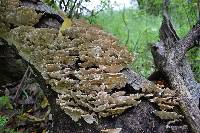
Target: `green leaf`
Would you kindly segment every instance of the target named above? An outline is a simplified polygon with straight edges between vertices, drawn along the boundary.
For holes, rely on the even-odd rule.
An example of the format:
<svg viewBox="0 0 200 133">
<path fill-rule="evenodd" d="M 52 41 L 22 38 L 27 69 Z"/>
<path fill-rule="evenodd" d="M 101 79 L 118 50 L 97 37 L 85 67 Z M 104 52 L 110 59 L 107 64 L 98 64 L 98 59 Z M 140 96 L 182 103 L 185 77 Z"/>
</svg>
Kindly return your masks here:
<svg viewBox="0 0 200 133">
<path fill-rule="evenodd" d="M 0 127 L 4 127 L 8 121 L 8 117 L 4 116 L 0 116 Z"/>
<path fill-rule="evenodd" d="M 10 104 L 10 100 L 8 96 L 4 96 L 0 97 L 0 110 L 4 109 L 2 108 L 9 109 L 13 109 L 13 107 L 11 103 Z"/>
</svg>

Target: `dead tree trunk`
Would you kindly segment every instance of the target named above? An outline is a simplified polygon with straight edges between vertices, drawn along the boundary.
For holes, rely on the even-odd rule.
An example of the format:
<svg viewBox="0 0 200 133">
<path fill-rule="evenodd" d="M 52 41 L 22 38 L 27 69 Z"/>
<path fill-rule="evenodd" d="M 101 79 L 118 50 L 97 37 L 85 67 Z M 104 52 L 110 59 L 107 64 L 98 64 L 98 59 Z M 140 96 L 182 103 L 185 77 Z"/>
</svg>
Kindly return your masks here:
<svg viewBox="0 0 200 133">
<path fill-rule="evenodd" d="M 200 132 L 200 112 L 199 108 L 200 88 L 200 84 L 195 81 L 191 68 L 189 64 L 186 59 L 186 55 L 187 51 L 196 46 L 197 42 L 200 38 L 200 25 L 197 23 L 194 27 L 187 35 L 187 36 L 182 39 L 179 39 L 179 38 L 172 26 L 170 19 L 167 12 L 167 4 L 165 1 L 164 6 L 163 17 L 163 21 L 160 30 L 160 42 L 156 43 L 152 48 L 152 52 L 157 70 L 165 75 L 168 80 L 170 85 L 171 85 L 171 88 L 175 89 L 179 93 L 180 99 L 180 104 L 181 108 L 190 124 L 191 127 L 194 132 Z"/>
</svg>

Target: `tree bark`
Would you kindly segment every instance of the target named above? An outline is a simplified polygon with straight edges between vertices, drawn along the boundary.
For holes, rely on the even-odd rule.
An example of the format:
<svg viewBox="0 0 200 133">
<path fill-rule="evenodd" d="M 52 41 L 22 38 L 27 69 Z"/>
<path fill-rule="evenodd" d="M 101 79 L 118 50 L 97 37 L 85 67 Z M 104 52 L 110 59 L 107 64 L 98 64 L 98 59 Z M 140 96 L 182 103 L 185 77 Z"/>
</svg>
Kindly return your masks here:
<svg viewBox="0 0 200 133">
<path fill-rule="evenodd" d="M 163 73 L 167 78 L 170 84 L 171 88 L 176 90 L 179 94 L 180 100 L 180 104 L 181 108 L 185 115 L 187 120 L 188 120 L 193 131 L 197 133 L 200 132 L 200 112 L 199 108 L 200 88 L 200 84 L 196 82 L 194 78 L 193 73 L 189 64 L 186 59 L 186 55 L 185 55 L 188 50 L 194 47 L 196 43 L 194 42 L 199 41 L 200 30 L 200 26 L 197 22 L 197 24 L 183 39 L 179 39 L 179 38 L 172 26 L 170 19 L 167 13 L 167 4 L 165 0 L 163 15 L 163 21 L 160 30 L 160 42 L 156 43 L 152 48 L 152 52 L 154 59 L 155 64 L 158 70 L 159 71 Z"/>
</svg>

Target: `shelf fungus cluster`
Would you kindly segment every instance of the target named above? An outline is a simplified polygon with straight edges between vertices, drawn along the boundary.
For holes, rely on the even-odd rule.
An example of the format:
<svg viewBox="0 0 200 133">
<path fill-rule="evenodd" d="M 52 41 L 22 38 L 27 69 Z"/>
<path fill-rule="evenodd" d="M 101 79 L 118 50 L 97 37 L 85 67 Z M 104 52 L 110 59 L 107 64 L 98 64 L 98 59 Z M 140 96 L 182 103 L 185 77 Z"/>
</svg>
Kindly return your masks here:
<svg viewBox="0 0 200 133">
<path fill-rule="evenodd" d="M 145 97 L 148 97 L 150 102 L 156 103 L 159 106 L 160 110 L 165 110 L 163 111 L 172 110 L 179 105 L 179 99 L 177 94 L 175 90 L 172 90 L 167 87 L 163 86 L 165 85 L 160 85 L 158 84 L 152 87 L 148 87 L 147 89 L 143 89 L 144 94 L 145 92 Z"/>
<path fill-rule="evenodd" d="M 181 123 L 184 118 L 184 116 L 180 115 L 178 112 L 179 104 L 179 100 L 180 100 L 175 90 L 172 90 L 167 87 L 166 87 L 163 85 L 156 84 L 155 86 L 149 87 L 145 89 L 144 87 L 143 89 L 144 97 L 148 98 L 149 101 L 156 104 L 158 107 L 158 109 L 152 112 L 154 115 L 167 122 L 166 128 L 170 128 L 170 129 L 174 128 L 173 124 L 177 123 Z M 182 126 L 180 126 L 180 128 L 184 128 L 186 125 Z"/>
<path fill-rule="evenodd" d="M 58 94 L 57 102 L 64 111 L 75 121 L 78 121 L 81 117 L 88 123 L 97 122 L 98 118 L 103 117 L 119 115 L 127 109 L 140 103 L 140 97 L 146 97 L 152 102 L 156 103 L 160 108 L 160 111 L 155 111 L 154 114 L 162 119 L 180 119 L 183 117 L 173 112 L 175 105 L 178 105 L 178 99 L 174 91 L 159 85 L 146 88 L 142 88 L 142 93 L 133 94 L 127 93 L 124 88 L 128 82 L 125 75 L 120 71 L 133 61 L 133 56 L 124 48 L 118 44 L 118 40 L 111 35 L 105 32 L 97 26 L 93 26 L 85 22 L 86 21 L 77 20 L 73 22 L 72 26 L 62 31 L 60 36 L 58 29 L 51 28 L 34 28 L 34 25 L 40 21 L 41 14 L 32 9 L 20 6 L 20 0 L 1 0 L 4 2 L 0 2 L 0 37 L 4 37 L 10 44 L 14 44 L 22 57 L 24 58 L 36 67 L 39 72 L 41 73 L 47 84 L 51 85 L 51 88 L 57 92 Z M 3 35 L 5 32 L 9 39 Z"/>
<path fill-rule="evenodd" d="M 39 70 L 46 81 L 59 95 L 58 96 L 57 102 L 66 113 L 75 121 L 77 121 L 82 118 L 89 123 L 97 122 L 97 118 L 101 117 L 114 116 L 122 113 L 126 109 L 137 105 L 140 101 L 139 99 L 143 94 L 128 94 L 121 89 L 127 84 L 127 79 L 120 71 L 133 61 L 133 56 L 123 47 L 119 46 L 118 41 L 116 38 L 97 27 L 84 24 L 86 26 L 81 26 L 82 21 L 77 21 L 73 26 L 63 31 L 62 36 L 58 36 L 58 31 L 55 29 L 39 28 L 35 28 L 28 26 L 20 26 L 11 30 L 10 32 L 11 42 L 15 44 L 21 55 L 29 61 Z"/>
</svg>

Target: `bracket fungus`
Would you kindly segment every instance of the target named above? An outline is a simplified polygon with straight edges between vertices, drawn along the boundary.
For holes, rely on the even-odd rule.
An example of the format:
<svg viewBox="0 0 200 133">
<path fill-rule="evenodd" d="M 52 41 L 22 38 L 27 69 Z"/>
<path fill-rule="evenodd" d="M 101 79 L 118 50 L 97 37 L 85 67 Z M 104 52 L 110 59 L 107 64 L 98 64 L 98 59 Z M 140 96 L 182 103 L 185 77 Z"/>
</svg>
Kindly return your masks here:
<svg viewBox="0 0 200 133">
<path fill-rule="evenodd" d="M 77 121 L 82 118 L 89 123 L 97 122 L 97 118 L 111 116 L 115 116 L 122 113 L 126 109 L 136 105 L 141 102 L 139 99 L 143 94 L 128 94 L 123 90 L 121 90 L 127 83 L 126 77 L 120 72 L 123 68 L 127 67 L 128 64 L 132 62 L 133 56 L 124 48 L 118 45 L 118 41 L 116 38 L 97 27 L 85 24 L 83 26 L 81 21 L 75 21 L 72 26 L 63 31 L 62 32 L 62 36 L 58 36 L 58 30 L 45 28 L 36 28 L 32 27 L 27 24 L 24 24 L 13 29 L 9 32 L 10 38 L 9 42 L 15 45 L 22 56 L 31 63 L 39 70 L 46 81 L 46 83 L 51 85 L 52 89 L 58 93 L 57 102 L 64 111 L 75 121 Z"/>
<path fill-rule="evenodd" d="M 88 123 L 98 122 L 98 118 L 102 117 L 113 116 L 113 117 L 122 113 L 127 109 L 140 103 L 140 97 L 147 97 L 150 101 L 159 105 L 161 110 L 165 111 L 173 109 L 177 104 L 178 99 L 177 99 L 173 90 L 154 85 L 152 88 L 142 88 L 142 93 L 132 94 L 128 93 L 123 89 L 128 82 L 127 79 L 121 70 L 127 67 L 133 60 L 133 55 L 129 53 L 127 49 L 121 46 L 119 46 L 117 38 L 105 32 L 101 28 L 89 24 L 81 20 L 77 20 L 73 21 L 72 25 L 66 29 L 61 31 L 61 35 L 58 36 L 60 30 L 53 28 L 35 28 L 34 25 L 39 22 L 39 20 L 42 14 L 35 11 L 34 9 L 21 6 L 19 6 L 20 0 L 3 0 L 0 4 L 0 10 L 1 14 L 0 19 L 0 36 L 7 40 L 10 44 L 14 44 L 22 57 L 34 65 L 44 78 L 47 84 L 51 85 L 51 88 L 58 93 L 57 103 L 75 122 L 82 118 Z M 3 34 L 7 34 L 8 38 Z M 156 112 L 159 116 L 160 112 Z"/>
</svg>

